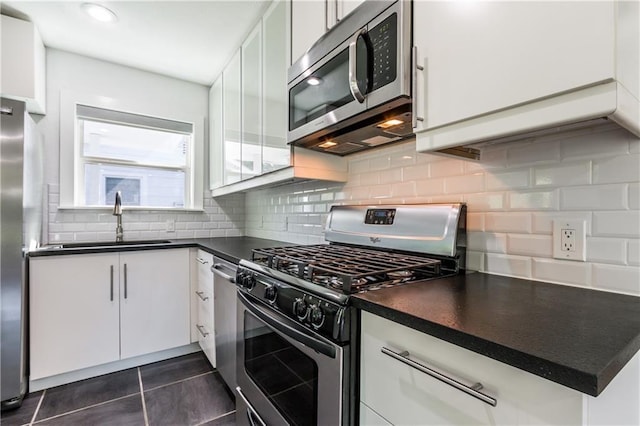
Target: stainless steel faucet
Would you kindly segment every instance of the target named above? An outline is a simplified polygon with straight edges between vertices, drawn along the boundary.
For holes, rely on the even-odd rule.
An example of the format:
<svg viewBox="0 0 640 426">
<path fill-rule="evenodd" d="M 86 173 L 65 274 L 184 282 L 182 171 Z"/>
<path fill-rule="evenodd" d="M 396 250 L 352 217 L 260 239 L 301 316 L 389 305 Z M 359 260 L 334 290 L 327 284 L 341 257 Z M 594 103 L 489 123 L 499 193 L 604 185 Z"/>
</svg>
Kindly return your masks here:
<svg viewBox="0 0 640 426">
<path fill-rule="evenodd" d="M 116 242 L 122 242 L 123 240 L 122 214 L 121 197 L 121 191 L 117 191 L 115 197 L 115 203 L 113 211 L 113 215 L 117 217 L 116 238 Z"/>
</svg>

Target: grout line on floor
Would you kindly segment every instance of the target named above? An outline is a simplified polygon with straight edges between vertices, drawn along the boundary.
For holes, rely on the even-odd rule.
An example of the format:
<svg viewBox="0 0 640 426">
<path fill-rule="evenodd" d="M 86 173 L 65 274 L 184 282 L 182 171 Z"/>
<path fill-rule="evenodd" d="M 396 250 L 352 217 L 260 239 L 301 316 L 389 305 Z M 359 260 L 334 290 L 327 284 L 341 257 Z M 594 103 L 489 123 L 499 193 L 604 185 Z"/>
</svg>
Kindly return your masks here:
<svg viewBox="0 0 640 426">
<path fill-rule="evenodd" d="M 232 411 L 225 413 L 210 419 L 204 421 L 193 426 L 200 426 L 209 422 L 220 419 L 236 412 L 236 410 L 232 410 Z"/>
<path fill-rule="evenodd" d="M 136 395 L 136 393 L 131 394 L 98 403 L 90 405 L 73 410 L 62 413 L 36 421 L 32 424 L 38 424 L 46 420 L 48 420 L 61 417 L 66 415 L 71 414 L 95 407 L 127 398 L 132 397 Z"/>
<path fill-rule="evenodd" d="M 162 385 L 147 389 L 144 391 L 146 392 L 155 390 L 168 386 L 183 382 L 196 378 L 204 376 L 215 373 L 215 371 L 208 371 L 210 372 L 203 373 L 179 380 Z"/>
<path fill-rule="evenodd" d="M 37 415 L 42 403 L 47 390 L 48 389 L 45 389 L 42 394 L 37 405 L 34 413 L 29 423 L 29 426 L 33 425 L 33 424 L 35 421 Z"/>
<path fill-rule="evenodd" d="M 149 426 L 149 422 L 148 417 L 145 400 L 144 395 L 144 390 L 142 380 L 140 367 L 137 368 L 140 389 L 140 393 L 142 404 L 145 426 Z"/>
</svg>

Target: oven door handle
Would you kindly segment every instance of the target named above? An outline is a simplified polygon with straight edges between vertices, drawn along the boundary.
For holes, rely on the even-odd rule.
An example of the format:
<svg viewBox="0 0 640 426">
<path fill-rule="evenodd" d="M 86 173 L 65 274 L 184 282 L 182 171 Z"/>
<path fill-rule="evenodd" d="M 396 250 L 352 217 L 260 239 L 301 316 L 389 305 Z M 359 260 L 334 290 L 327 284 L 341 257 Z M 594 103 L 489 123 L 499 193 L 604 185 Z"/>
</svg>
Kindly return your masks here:
<svg viewBox="0 0 640 426">
<path fill-rule="evenodd" d="M 336 358 L 336 350 L 333 344 L 318 337 L 313 336 L 309 334 L 310 332 L 294 323 L 293 325 L 286 324 L 274 316 L 264 309 L 258 306 L 249 299 L 248 296 L 239 291 L 238 298 L 249 311 L 272 328 L 281 333 L 297 341 L 314 350 L 332 358 Z"/>
</svg>

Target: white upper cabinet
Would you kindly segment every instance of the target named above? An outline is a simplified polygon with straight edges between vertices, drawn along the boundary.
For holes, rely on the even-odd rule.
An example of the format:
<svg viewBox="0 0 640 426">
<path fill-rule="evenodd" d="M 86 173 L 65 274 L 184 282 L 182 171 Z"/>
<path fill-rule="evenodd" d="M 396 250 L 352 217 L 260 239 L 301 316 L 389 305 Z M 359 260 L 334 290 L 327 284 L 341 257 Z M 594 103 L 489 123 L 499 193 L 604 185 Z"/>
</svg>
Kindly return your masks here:
<svg viewBox="0 0 640 426">
<path fill-rule="evenodd" d="M 224 168 L 222 167 L 224 135 L 223 114 L 223 77 L 221 74 L 212 85 L 209 92 L 209 130 L 210 134 L 209 153 L 209 163 L 211 166 L 209 169 L 209 178 L 210 188 L 216 188 L 223 185 L 223 172 Z"/>
<path fill-rule="evenodd" d="M 226 67 L 223 72 L 223 180 L 224 185 L 242 180 L 241 179 L 241 169 L 242 165 L 241 148 L 241 50 L 239 49 Z M 215 165 L 219 167 L 219 162 Z"/>
<path fill-rule="evenodd" d="M 38 31 L 33 23 L 2 15 L 0 27 L 1 40 L 0 57 L 0 88 L 2 97 L 25 101 L 28 113 L 45 114 L 45 48 Z"/>
<path fill-rule="evenodd" d="M 434 2 L 414 1 L 414 44 L 416 48 L 417 65 L 424 69 L 415 73 L 417 116 L 421 118 L 416 129 L 418 150 L 438 149 L 510 136 L 607 116 L 635 132 L 640 132 L 638 122 L 639 74 L 638 63 L 639 39 L 637 2 Z"/>
<path fill-rule="evenodd" d="M 291 26 L 292 30 L 291 39 L 291 63 L 296 62 L 328 29 L 326 20 L 327 12 L 327 7 L 326 0 L 313 0 L 309 1 L 299 0 L 292 0 L 291 5 Z"/>
<path fill-rule="evenodd" d="M 242 113 L 241 176 L 242 180 L 257 176 L 262 173 L 262 142 L 261 119 L 262 81 L 261 77 L 262 67 L 262 30 L 261 25 L 257 25 L 242 45 L 241 49 L 242 55 L 242 80 L 241 105 Z"/>
<path fill-rule="evenodd" d="M 263 45 L 262 99 L 263 103 L 262 112 L 263 125 L 262 134 L 263 139 L 262 164 L 262 171 L 266 173 L 290 166 L 290 154 L 291 150 L 287 143 L 288 104 L 287 87 L 287 71 L 290 59 L 288 44 L 290 35 L 288 22 L 290 18 L 288 5 L 286 1 L 275 1 L 263 17 L 262 23 Z"/>
</svg>

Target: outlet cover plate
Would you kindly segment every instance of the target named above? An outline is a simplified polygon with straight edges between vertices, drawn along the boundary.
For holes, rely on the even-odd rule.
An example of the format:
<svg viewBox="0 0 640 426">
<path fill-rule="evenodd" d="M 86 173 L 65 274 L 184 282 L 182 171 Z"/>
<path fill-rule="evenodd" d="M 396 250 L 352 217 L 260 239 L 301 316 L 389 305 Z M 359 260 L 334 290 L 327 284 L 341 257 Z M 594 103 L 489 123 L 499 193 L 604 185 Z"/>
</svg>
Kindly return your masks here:
<svg viewBox="0 0 640 426">
<path fill-rule="evenodd" d="M 553 219 L 553 258 L 568 260 L 586 261 L 586 221 L 581 219 Z M 563 230 L 573 230 L 575 237 L 575 244 L 573 250 L 563 250 L 562 241 Z"/>
</svg>

